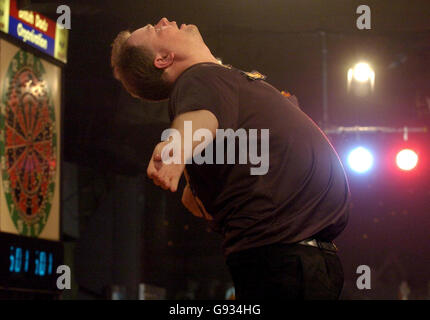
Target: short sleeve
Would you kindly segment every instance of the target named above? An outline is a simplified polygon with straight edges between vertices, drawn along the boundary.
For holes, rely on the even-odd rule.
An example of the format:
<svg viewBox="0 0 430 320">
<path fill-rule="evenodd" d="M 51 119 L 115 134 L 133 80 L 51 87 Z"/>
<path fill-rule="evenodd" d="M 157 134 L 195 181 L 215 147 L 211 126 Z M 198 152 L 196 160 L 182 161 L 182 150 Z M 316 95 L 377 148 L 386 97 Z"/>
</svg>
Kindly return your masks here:
<svg viewBox="0 0 430 320">
<path fill-rule="evenodd" d="M 207 68 L 203 67 L 197 72 L 191 72 L 180 78 L 178 82 L 175 86 L 173 94 L 170 101 L 171 117 L 173 119 L 179 115 L 187 112 L 199 110 L 207 110 L 213 113 L 216 117 L 218 121 L 220 130 L 229 128 L 236 129 L 238 114 L 238 93 L 237 86 L 231 78 L 230 80 L 228 71 L 222 70 L 217 70 L 222 67 L 213 67 Z"/>
</svg>

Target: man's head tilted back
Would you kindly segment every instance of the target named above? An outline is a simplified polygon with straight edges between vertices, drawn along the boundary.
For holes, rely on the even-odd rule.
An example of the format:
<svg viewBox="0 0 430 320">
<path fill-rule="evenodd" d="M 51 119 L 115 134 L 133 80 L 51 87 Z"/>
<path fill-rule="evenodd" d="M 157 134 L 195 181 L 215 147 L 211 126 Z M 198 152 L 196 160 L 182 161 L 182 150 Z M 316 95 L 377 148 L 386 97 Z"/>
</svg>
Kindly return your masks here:
<svg viewBox="0 0 430 320">
<path fill-rule="evenodd" d="M 118 34 L 112 46 L 111 62 L 115 76 L 123 85 L 128 92 L 135 97 L 147 100 L 162 100 L 168 98 L 173 82 L 182 71 L 193 64 L 208 61 L 216 62 L 203 40 L 198 29 L 195 25 L 188 25 L 182 24 L 179 29 L 175 21 L 171 22 L 163 17 L 155 26 L 149 24 L 133 32 L 123 31 Z"/>
</svg>

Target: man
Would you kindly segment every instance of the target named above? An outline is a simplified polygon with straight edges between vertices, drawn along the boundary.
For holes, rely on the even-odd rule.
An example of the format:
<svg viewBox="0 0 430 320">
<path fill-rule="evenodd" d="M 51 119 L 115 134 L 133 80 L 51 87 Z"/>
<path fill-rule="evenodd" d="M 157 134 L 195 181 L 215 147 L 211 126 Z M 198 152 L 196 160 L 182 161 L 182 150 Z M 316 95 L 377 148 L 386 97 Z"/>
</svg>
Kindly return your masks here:
<svg viewBox="0 0 430 320">
<path fill-rule="evenodd" d="M 184 172 L 188 183 L 183 192 L 182 202 L 193 214 L 206 218 L 211 226 L 223 235 L 223 247 L 228 267 L 235 285 L 237 299 L 338 299 L 343 285 L 343 270 L 332 241 L 344 229 L 347 221 L 349 204 L 349 189 L 343 168 L 335 151 L 323 133 L 298 107 L 291 98 L 285 96 L 262 79 L 259 74 L 248 73 L 219 63 L 205 44 L 196 26 L 182 24 L 179 29 L 176 22 L 163 18 L 155 25 L 148 25 L 133 32 L 121 32 L 113 42 L 112 63 L 115 76 L 132 96 L 147 100 L 169 99 L 169 111 L 172 121 L 171 128 L 178 131 L 182 141 L 174 143 L 174 148 L 165 149 L 173 140 L 163 141 L 156 146 L 146 172 L 156 185 L 173 192 L 177 191 L 179 180 Z M 269 130 L 269 139 L 249 139 L 249 146 L 255 142 L 259 151 L 267 147 L 270 162 L 264 172 L 251 175 L 252 163 L 235 162 L 188 164 L 192 154 L 185 149 L 184 128 L 186 121 L 191 121 L 193 134 L 202 129 L 208 130 L 215 138 L 218 129 L 246 130 Z M 212 140 L 206 137 L 204 141 L 205 151 L 211 146 L 230 145 L 225 138 Z M 168 163 L 164 161 L 167 149 L 169 156 L 173 150 L 179 152 L 181 163 Z M 202 141 L 192 141 L 193 152 Z M 235 160 L 241 150 L 235 145 Z"/>
</svg>

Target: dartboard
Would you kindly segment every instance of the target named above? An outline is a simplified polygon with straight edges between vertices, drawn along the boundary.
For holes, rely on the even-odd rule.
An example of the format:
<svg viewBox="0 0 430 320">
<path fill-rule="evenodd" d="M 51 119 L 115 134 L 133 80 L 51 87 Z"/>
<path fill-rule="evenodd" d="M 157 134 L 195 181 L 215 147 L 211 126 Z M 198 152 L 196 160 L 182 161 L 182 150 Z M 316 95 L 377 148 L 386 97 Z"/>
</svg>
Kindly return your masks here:
<svg viewBox="0 0 430 320">
<path fill-rule="evenodd" d="M 45 70 L 39 58 L 23 50 L 19 50 L 11 60 L 5 78 L 3 90 L 0 126 L 0 147 L 3 190 L 11 218 L 19 234 L 36 237 L 42 232 L 48 219 L 53 195 L 55 189 L 56 153 L 55 112 L 47 83 L 44 79 Z"/>
</svg>

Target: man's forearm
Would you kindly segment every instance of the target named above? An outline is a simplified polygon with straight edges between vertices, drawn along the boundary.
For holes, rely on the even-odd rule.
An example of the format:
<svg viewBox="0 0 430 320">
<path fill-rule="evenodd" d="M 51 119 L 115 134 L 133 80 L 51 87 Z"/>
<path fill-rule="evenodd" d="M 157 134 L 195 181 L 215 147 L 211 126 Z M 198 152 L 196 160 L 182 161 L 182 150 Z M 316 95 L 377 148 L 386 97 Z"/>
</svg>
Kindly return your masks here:
<svg viewBox="0 0 430 320">
<path fill-rule="evenodd" d="M 180 153 L 180 159 L 185 163 L 189 163 L 193 155 L 193 153 L 196 147 L 201 144 L 205 147 L 216 137 L 216 128 L 217 130 L 219 125 L 217 119 L 213 113 L 207 110 L 196 110 L 198 111 L 189 112 L 182 114 L 175 118 L 171 125 L 171 129 L 175 129 L 180 135 L 180 145 L 175 146 Z M 195 132 L 200 129 L 207 129 L 211 133 L 211 137 L 205 136 L 204 141 L 193 139 Z M 185 122 L 190 120 L 192 127 L 191 132 L 186 132 Z M 191 136 L 187 137 L 187 134 Z M 189 150 L 186 150 L 188 146 Z"/>
</svg>

